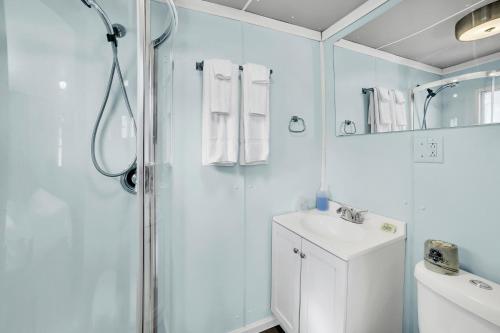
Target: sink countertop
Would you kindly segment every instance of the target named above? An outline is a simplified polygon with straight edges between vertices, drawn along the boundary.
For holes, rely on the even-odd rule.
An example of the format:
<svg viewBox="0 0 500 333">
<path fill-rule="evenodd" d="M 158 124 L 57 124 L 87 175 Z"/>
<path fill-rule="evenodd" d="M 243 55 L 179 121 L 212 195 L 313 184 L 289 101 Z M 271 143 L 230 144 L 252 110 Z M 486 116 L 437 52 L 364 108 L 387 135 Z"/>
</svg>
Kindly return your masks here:
<svg viewBox="0 0 500 333">
<path fill-rule="evenodd" d="M 343 220 L 339 216 L 335 211 L 340 205 L 334 202 L 330 202 L 330 210 L 325 212 L 314 210 L 294 212 L 273 217 L 274 222 L 279 224 L 289 230 L 340 258 L 347 261 L 368 252 L 393 243 L 406 238 L 406 223 L 369 212 L 365 213 L 365 218 L 363 224 L 357 224 Z M 383 231 L 381 228 L 384 223 L 388 223 L 396 226 L 396 233 Z"/>
</svg>

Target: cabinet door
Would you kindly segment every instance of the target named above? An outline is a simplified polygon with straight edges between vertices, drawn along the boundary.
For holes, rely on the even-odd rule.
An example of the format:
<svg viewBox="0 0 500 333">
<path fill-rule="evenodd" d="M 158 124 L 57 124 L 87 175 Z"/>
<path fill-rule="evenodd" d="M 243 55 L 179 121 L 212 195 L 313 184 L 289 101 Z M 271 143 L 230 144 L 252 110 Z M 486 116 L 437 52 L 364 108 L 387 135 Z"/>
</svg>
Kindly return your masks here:
<svg viewBox="0 0 500 333">
<path fill-rule="evenodd" d="M 273 222 L 272 245 L 272 293 L 271 308 L 273 313 L 280 323 L 283 329 L 288 333 L 299 333 L 299 315 L 300 293 L 300 278 L 301 260 L 300 256 L 301 244 L 301 238 L 278 224 Z"/>
<path fill-rule="evenodd" d="M 300 320 L 300 333 L 345 333 L 345 327 L 346 304 L 347 290 L 347 263 L 306 240 L 302 240 L 302 251 L 303 255 L 302 264 L 301 297 Z"/>
</svg>

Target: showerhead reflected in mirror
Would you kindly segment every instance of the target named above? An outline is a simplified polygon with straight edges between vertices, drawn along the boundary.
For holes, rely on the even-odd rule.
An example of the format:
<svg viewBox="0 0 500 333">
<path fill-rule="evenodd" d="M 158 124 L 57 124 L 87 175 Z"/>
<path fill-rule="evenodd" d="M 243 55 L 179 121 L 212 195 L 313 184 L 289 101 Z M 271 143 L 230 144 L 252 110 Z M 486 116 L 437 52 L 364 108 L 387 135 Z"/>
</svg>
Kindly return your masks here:
<svg viewBox="0 0 500 333">
<path fill-rule="evenodd" d="M 350 135 L 381 133 L 481 125 L 500 122 L 500 85 L 497 73 L 500 69 L 500 34 L 495 33 L 500 21 L 500 1 L 477 0 L 473 2 L 462 0 L 403 0 L 397 5 L 345 36 L 334 44 L 334 70 L 335 88 L 336 134 L 345 136 Z M 355 124 L 356 132 L 344 130 L 346 122 Z M 476 24 L 480 14 L 483 25 Z"/>
<path fill-rule="evenodd" d="M 152 20 L 150 28 L 151 28 L 152 44 L 155 48 L 159 46 L 169 38 L 172 33 L 174 33 L 177 28 L 178 22 L 177 11 L 174 5 L 172 0 L 152 0 L 151 2 Z"/>
</svg>

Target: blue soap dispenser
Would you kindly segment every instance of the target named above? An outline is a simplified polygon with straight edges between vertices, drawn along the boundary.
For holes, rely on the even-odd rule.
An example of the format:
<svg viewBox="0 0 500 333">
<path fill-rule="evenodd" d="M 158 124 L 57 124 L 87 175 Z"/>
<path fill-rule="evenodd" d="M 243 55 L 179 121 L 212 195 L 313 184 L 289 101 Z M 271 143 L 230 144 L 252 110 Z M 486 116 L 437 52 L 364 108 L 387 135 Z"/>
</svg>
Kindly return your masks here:
<svg viewBox="0 0 500 333">
<path fill-rule="evenodd" d="M 329 209 L 329 193 L 328 189 L 320 188 L 316 195 L 316 206 L 317 210 L 322 211 L 328 211 Z"/>
</svg>

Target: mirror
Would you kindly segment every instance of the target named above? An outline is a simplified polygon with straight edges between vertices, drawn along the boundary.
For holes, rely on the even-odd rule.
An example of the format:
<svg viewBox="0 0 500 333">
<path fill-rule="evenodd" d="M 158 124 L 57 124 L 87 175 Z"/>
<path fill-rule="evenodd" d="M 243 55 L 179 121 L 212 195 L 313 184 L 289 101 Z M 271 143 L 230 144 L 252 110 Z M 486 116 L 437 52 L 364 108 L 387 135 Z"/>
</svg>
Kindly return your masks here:
<svg viewBox="0 0 500 333">
<path fill-rule="evenodd" d="M 336 130 L 338 136 L 380 133 L 480 125 L 500 123 L 500 1 L 440 0 L 403 0 L 398 4 L 334 43 L 334 63 Z"/>
</svg>

